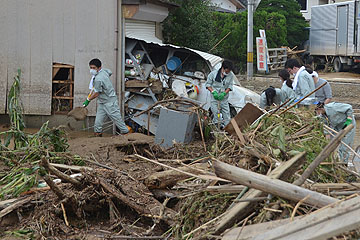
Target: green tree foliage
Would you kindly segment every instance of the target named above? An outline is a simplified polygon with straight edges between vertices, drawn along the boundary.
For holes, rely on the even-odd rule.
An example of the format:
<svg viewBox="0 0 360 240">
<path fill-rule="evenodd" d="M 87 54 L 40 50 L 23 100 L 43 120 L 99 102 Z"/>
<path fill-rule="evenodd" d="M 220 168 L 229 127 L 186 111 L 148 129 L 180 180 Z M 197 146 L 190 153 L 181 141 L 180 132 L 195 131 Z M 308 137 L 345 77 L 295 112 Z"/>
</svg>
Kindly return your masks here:
<svg viewBox="0 0 360 240">
<path fill-rule="evenodd" d="M 290 47 L 299 46 L 306 40 L 308 39 L 308 31 L 304 28 L 308 26 L 305 20 L 300 11 L 301 8 L 299 4 L 296 0 L 262 0 L 257 10 L 258 11 L 265 11 L 269 13 L 277 13 L 283 15 L 286 19 L 287 37 L 287 41 Z"/>
<path fill-rule="evenodd" d="M 214 34 L 214 23 L 212 20 L 212 14 L 213 14 L 209 0 L 200 1 L 198 0 L 183 0 L 181 1 L 175 1 L 181 6 L 170 11 L 169 16 L 165 20 L 163 24 L 163 33 L 165 41 L 177 45 L 184 46 L 204 51 L 209 51 L 214 44 L 215 39 Z"/>
<path fill-rule="evenodd" d="M 222 13 L 213 11 L 213 10 L 208 0 L 172 0 L 178 3 L 181 7 L 172 10 L 167 18 L 164 22 L 163 34 L 166 41 L 173 44 L 202 50 L 207 52 L 218 42 L 230 32 L 230 33 L 211 53 L 233 60 L 242 69 L 246 63 L 247 47 L 247 11 L 235 13 Z M 288 47 L 300 46 L 302 42 L 309 38 L 307 32 L 304 28 L 308 25 L 300 12 L 300 6 L 296 0 L 263 0 L 254 14 L 254 53 L 256 53 L 256 39 L 259 35 L 259 29 L 264 29 L 266 32 L 268 47 L 273 48 L 283 46 L 290 46 Z"/>
<path fill-rule="evenodd" d="M 227 33 L 231 32 L 230 34 L 212 53 L 231 59 L 238 62 L 244 63 L 246 62 L 247 48 L 247 12 L 243 12 L 234 14 L 222 13 L 214 13 L 214 20 L 216 28 L 216 34 L 219 40 L 223 38 Z M 268 44 L 270 48 L 282 46 L 286 46 L 288 43 L 286 39 L 287 31 L 286 24 L 286 20 L 284 16 L 276 12 L 270 13 L 263 11 L 256 11 L 254 15 L 254 46 L 256 46 L 256 37 L 259 37 L 259 30 L 263 28 L 266 32 Z"/>
</svg>

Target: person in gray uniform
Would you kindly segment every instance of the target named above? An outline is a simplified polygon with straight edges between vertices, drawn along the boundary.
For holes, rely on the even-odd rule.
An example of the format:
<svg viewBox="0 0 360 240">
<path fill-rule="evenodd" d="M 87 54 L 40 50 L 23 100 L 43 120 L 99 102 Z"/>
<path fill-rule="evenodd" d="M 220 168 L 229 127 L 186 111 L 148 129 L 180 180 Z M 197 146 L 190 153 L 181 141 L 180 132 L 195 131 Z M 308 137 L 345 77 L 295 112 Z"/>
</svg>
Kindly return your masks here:
<svg viewBox="0 0 360 240">
<path fill-rule="evenodd" d="M 315 84 L 315 88 L 317 88 L 326 83 L 326 85 L 319 89 L 315 94 L 316 100 L 320 103 L 328 104 L 329 103 L 332 101 L 332 90 L 330 85 L 325 79 L 319 78 L 319 76 L 317 72 L 312 70 L 311 68 L 306 68 L 306 70 L 312 77 Z"/>
<path fill-rule="evenodd" d="M 122 119 L 118 102 L 117 96 L 113 87 L 110 77 L 113 73 L 108 69 L 101 68 L 102 62 L 98 59 L 93 59 L 89 62 L 90 72 L 94 77 L 93 82 L 94 89 L 91 94 L 86 100 L 83 104 L 85 108 L 91 101 L 96 98 L 98 99 L 97 113 L 96 114 L 94 130 L 96 136 L 102 136 L 102 126 L 104 121 L 106 117 L 110 118 L 120 131 L 121 134 L 125 134 L 129 132 L 129 130 Z"/>
<path fill-rule="evenodd" d="M 295 59 L 290 59 L 286 61 L 285 65 L 285 69 L 287 69 L 289 73 L 295 75 L 294 80 L 292 85 L 295 92 L 296 97 L 295 101 L 297 101 L 302 98 L 306 96 L 315 90 L 315 84 L 310 74 L 306 71 L 304 66 L 301 66 L 299 62 Z M 313 93 L 310 95 L 301 102 L 300 105 L 303 105 L 308 106 L 312 104 L 316 101 L 315 93 Z"/>
<path fill-rule="evenodd" d="M 340 131 L 352 123 L 355 127 L 347 134 L 345 136 L 342 140 L 345 143 L 350 146 L 353 144 L 355 135 L 356 123 L 353 113 L 352 107 L 350 104 L 334 102 L 331 102 L 325 105 L 322 103 L 318 104 L 316 110 L 317 114 L 322 116 L 326 119 L 328 123 L 331 128 L 338 132 Z M 344 162 L 348 162 L 349 157 L 351 152 L 346 148 L 344 144 L 341 144 L 339 148 L 339 153 L 340 159 L 344 161 Z M 328 139 L 331 136 L 325 132 Z"/>
<path fill-rule="evenodd" d="M 295 99 L 295 91 L 294 91 L 292 86 L 293 82 L 290 78 L 290 74 L 289 73 L 286 69 L 282 69 L 281 71 L 280 69 L 279 75 L 278 73 L 281 83 L 282 81 L 281 93 L 282 91 L 281 99 L 281 103 L 283 103 L 287 101 L 288 99 L 292 100 Z"/>
<path fill-rule="evenodd" d="M 213 71 L 208 75 L 207 80 L 205 85 L 207 89 L 211 92 L 211 110 L 213 114 L 213 123 L 217 125 L 219 118 L 218 114 L 222 114 L 221 128 L 225 127 L 230 121 L 230 109 L 228 100 L 229 96 L 229 92 L 233 90 L 233 75 L 231 73 L 233 66 L 230 61 L 225 60 L 222 64 L 222 67 L 218 70 Z"/>
<path fill-rule="evenodd" d="M 265 109 L 271 107 L 273 104 L 280 105 L 282 101 L 282 93 L 281 89 L 270 86 L 270 87 L 265 90 L 265 92 L 264 90 L 260 96 L 260 108 Z"/>
</svg>

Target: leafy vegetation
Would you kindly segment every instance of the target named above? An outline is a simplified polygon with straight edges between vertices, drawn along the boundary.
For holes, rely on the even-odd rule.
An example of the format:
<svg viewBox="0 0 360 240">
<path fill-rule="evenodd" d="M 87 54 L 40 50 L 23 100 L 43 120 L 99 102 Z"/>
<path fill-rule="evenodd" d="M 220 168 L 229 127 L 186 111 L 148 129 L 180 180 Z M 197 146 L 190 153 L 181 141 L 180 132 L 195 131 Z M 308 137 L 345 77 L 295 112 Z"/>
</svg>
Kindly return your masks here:
<svg viewBox="0 0 360 240">
<path fill-rule="evenodd" d="M 65 132 L 60 128 L 49 129 L 48 122 L 45 122 L 37 133 L 33 134 L 26 133 L 22 108 L 20 96 L 21 88 L 21 80 L 20 82 L 21 71 L 19 69 L 8 96 L 9 101 L 8 110 L 10 116 L 11 126 L 9 130 L 4 132 L 0 132 L 0 160 L 4 161 L 11 169 L 4 173 L 0 173 L 0 198 L 5 199 L 18 196 L 22 193 L 27 191 L 32 187 L 37 184 L 39 176 L 39 172 L 43 171 L 39 164 L 41 157 L 47 157 L 51 162 L 64 163 L 69 163 L 79 165 L 84 165 L 80 157 L 71 155 L 66 152 L 69 146 Z"/>
<path fill-rule="evenodd" d="M 163 23 L 163 34 L 166 41 L 176 45 L 188 47 L 204 51 L 209 51 L 215 43 L 214 30 L 214 24 L 212 20 L 212 9 L 209 0 L 200 1 L 196 0 L 189 0 L 177 1 L 173 1 L 181 5 L 181 7 L 173 9 Z"/>
<path fill-rule="evenodd" d="M 185 0 L 177 2 L 181 7 L 172 10 L 167 18 L 164 22 L 163 34 L 166 41 L 173 44 L 197 49 L 208 52 L 221 40 L 226 37 L 211 53 L 233 60 L 239 66 L 241 70 L 246 63 L 247 47 L 247 11 L 232 13 L 215 12 L 209 1 Z M 254 13 L 254 51 L 256 46 L 255 41 L 259 34 L 259 29 L 263 29 L 266 31 L 268 47 L 273 48 L 275 47 L 286 46 L 292 47 L 301 45 L 308 37 L 307 30 L 304 28 L 308 25 L 300 12 L 300 5 L 294 0 L 263 0 Z"/>
</svg>

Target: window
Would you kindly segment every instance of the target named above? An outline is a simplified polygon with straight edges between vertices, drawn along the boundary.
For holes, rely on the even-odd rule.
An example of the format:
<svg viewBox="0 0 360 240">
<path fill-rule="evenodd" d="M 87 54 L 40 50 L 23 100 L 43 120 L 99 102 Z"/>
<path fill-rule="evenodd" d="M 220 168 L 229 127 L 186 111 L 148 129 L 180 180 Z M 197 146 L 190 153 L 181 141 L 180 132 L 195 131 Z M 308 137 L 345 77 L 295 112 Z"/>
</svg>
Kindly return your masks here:
<svg viewBox="0 0 360 240">
<path fill-rule="evenodd" d="M 307 11 L 307 3 L 308 5 L 307 0 L 297 0 L 301 7 L 301 11 Z"/>
<path fill-rule="evenodd" d="M 64 114 L 68 112 L 73 109 L 73 105 L 74 93 L 73 88 L 74 90 L 74 67 L 70 65 L 64 64 L 54 63 L 53 66 L 52 92 L 52 113 L 57 114 Z"/>
</svg>

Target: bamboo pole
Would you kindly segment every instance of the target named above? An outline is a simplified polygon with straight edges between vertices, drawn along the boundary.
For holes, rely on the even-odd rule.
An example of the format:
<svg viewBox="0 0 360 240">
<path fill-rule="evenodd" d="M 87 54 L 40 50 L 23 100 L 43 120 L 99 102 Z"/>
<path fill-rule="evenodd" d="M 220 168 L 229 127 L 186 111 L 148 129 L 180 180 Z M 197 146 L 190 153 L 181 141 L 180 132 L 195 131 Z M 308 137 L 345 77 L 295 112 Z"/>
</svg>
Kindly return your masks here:
<svg viewBox="0 0 360 240">
<path fill-rule="evenodd" d="M 286 112 L 294 107 L 304 100 L 311 95 L 320 89 L 327 84 L 327 83 L 328 82 L 324 83 L 320 86 L 308 94 L 306 95 L 297 102 L 292 105 L 286 109 L 281 112 L 280 112 L 279 116 L 280 115 Z"/>
</svg>

